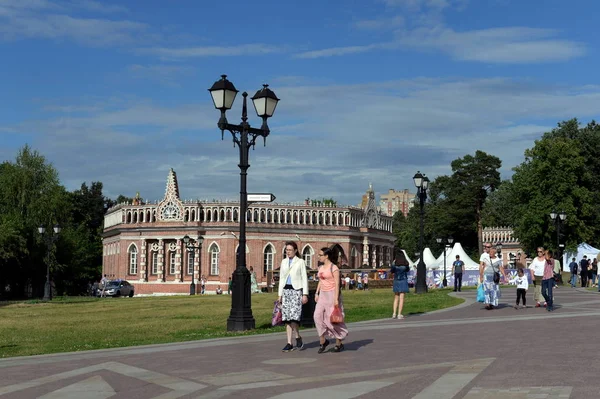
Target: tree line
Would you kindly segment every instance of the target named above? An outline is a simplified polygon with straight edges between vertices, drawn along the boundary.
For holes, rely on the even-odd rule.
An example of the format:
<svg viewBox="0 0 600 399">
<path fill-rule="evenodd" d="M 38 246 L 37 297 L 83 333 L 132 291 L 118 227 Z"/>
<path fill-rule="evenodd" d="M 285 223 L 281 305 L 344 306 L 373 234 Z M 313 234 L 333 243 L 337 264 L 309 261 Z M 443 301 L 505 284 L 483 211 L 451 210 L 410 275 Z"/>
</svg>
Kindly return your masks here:
<svg viewBox="0 0 600 399">
<path fill-rule="evenodd" d="M 27 145 L 19 150 L 14 162 L 6 161 L 0 164 L 0 300 L 28 297 L 42 297 L 46 277 L 46 262 L 50 262 L 52 278 L 57 295 L 79 295 L 86 292 L 88 282 L 100 278 L 102 259 L 102 243 L 101 239 L 104 215 L 107 209 L 117 203 L 102 194 L 102 182 L 83 183 L 78 190 L 68 191 L 60 183 L 57 170 L 40 154 Z M 39 233 L 38 226 L 46 227 L 46 234 L 53 234 L 53 227 L 57 223 L 62 229 L 53 242 L 45 240 L 45 236 Z M 120 196 L 121 201 L 128 199 Z"/>
<path fill-rule="evenodd" d="M 561 227 L 560 242 L 573 251 L 581 241 L 599 247 L 598 232 L 600 228 L 600 126 L 593 121 L 582 127 L 576 119 L 559 122 L 557 127 L 545 133 L 525 153 L 525 160 L 514 168 L 511 179 L 501 180 L 499 170 L 502 164 L 498 157 L 479 150 L 451 162 L 451 174 L 437 177 L 430 184 L 424 210 L 425 244 L 437 252 L 444 248 L 435 239 L 452 236 L 475 259 L 481 251 L 481 234 L 485 226 L 511 226 L 526 253 L 532 254 L 539 244 L 557 250 L 556 227 L 548 215 L 553 211 L 564 212 L 568 215 Z M 79 295 L 85 293 L 88 283 L 100 277 L 102 261 L 102 240 L 103 220 L 106 210 L 118 203 L 133 200 L 121 195 L 115 200 L 104 197 L 102 182 L 83 183 L 79 189 L 70 192 L 61 185 L 57 171 L 41 154 L 26 145 L 18 153 L 14 161 L 0 163 L 0 300 L 28 297 L 42 297 L 46 275 L 46 261 L 50 262 L 55 291 L 59 295 Z M 406 217 L 399 211 L 393 217 L 393 231 L 397 238 L 396 245 L 412 256 L 419 250 L 419 205 L 415 204 Z M 49 233 L 55 223 L 63 228 L 48 250 L 47 243 L 37 229 L 43 225 Z"/>
<path fill-rule="evenodd" d="M 553 211 L 566 213 L 567 218 L 560 226 L 560 244 L 564 244 L 566 250 L 575 250 L 582 241 L 596 247 L 600 246 L 598 235 L 600 227 L 600 126 L 594 121 L 582 126 L 576 118 L 558 123 L 557 127 L 545 133 L 524 154 L 526 159 L 514 168 L 511 179 L 501 180 L 499 170 L 502 164 L 498 157 L 479 151 L 455 160 L 451 164 L 452 174 L 439 176 L 429 184 L 428 199 L 424 207 L 424 245 L 441 253 L 444 244 L 437 244 L 436 239 L 452 236 L 456 242 L 460 242 L 468 254 L 475 258 L 482 252 L 482 232 L 484 227 L 511 226 L 524 251 L 532 255 L 536 247 L 542 245 L 555 251 L 559 249 L 557 241 L 557 226 L 549 215 Z M 399 211 L 393 217 L 394 232 L 397 238 L 396 245 L 412 256 L 418 251 L 420 209 L 417 201 L 406 217 Z"/>
</svg>

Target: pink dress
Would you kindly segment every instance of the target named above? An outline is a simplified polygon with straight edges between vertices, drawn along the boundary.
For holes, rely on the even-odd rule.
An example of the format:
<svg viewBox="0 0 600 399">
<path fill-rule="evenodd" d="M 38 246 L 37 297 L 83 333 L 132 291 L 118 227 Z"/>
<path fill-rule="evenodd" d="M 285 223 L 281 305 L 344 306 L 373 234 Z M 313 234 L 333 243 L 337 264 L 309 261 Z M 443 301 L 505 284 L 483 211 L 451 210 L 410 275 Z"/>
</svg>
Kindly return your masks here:
<svg viewBox="0 0 600 399">
<path fill-rule="evenodd" d="M 323 290 L 324 287 L 328 288 L 332 286 L 333 276 L 331 267 L 321 266 L 318 272 L 319 279 L 321 283 L 320 291 L 318 301 L 315 308 L 314 317 L 315 325 L 319 336 L 331 336 L 342 341 L 347 336 L 348 332 L 345 323 L 331 324 L 330 317 L 334 307 L 335 296 L 339 293 L 335 289 L 335 284 L 333 284 L 333 289 L 327 290 Z M 341 294 L 339 296 L 339 306 L 344 314 L 344 311 Z M 333 271 L 338 270 L 337 266 L 333 266 Z"/>
</svg>

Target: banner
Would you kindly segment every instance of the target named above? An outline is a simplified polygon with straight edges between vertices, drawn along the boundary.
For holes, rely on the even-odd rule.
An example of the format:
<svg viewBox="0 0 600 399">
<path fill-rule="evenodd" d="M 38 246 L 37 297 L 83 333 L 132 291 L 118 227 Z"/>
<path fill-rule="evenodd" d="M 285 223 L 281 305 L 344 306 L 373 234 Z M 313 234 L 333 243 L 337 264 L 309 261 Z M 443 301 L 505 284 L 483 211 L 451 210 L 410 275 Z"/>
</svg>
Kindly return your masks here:
<svg viewBox="0 0 600 399">
<path fill-rule="evenodd" d="M 443 270 L 430 270 L 427 271 L 426 283 L 429 288 L 443 288 L 443 283 L 444 274 Z M 479 282 L 479 271 L 475 270 L 467 270 L 463 272 L 462 279 L 462 286 L 477 286 Z M 506 277 L 506 281 L 501 274 L 500 284 L 507 285 L 516 285 L 517 269 L 505 269 Z M 416 279 L 416 271 L 411 270 L 408 277 L 409 286 L 414 286 Z M 454 274 L 447 272 L 446 276 L 448 287 L 454 287 Z M 524 275 L 528 278 L 529 284 L 533 284 L 529 270 L 524 270 Z"/>
</svg>

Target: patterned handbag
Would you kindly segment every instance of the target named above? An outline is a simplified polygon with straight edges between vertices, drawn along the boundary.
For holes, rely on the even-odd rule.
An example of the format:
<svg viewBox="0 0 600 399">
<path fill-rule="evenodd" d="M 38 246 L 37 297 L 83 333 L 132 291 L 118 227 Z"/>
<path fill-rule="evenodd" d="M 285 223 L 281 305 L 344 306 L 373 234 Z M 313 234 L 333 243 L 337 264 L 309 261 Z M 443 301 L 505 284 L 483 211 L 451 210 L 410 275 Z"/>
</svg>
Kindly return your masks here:
<svg viewBox="0 0 600 399">
<path fill-rule="evenodd" d="M 272 326 L 278 326 L 283 325 L 282 318 L 282 314 L 281 307 L 278 301 L 276 301 L 278 300 L 274 301 L 274 307 L 272 317 Z"/>
</svg>

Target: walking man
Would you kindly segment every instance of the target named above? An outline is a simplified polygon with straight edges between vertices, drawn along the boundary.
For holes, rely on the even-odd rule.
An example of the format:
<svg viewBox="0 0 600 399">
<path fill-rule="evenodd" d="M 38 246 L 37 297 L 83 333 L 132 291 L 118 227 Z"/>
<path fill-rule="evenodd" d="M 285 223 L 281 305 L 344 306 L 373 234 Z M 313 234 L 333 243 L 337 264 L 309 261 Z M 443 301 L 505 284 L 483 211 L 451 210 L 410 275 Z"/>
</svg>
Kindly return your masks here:
<svg viewBox="0 0 600 399">
<path fill-rule="evenodd" d="M 587 255 L 584 255 L 582 260 L 580 262 L 580 267 L 581 285 L 582 289 L 587 287 L 588 279 L 588 269 L 589 263 L 587 257 Z"/>
<path fill-rule="evenodd" d="M 461 260 L 459 255 L 456 255 L 456 259 L 453 264 L 452 268 L 452 272 L 454 275 L 454 292 L 461 292 L 462 283 L 462 279 L 464 264 L 465 263 Z"/>
<path fill-rule="evenodd" d="M 577 278 L 577 273 L 578 267 L 575 256 L 574 258 L 573 256 L 572 261 L 569 265 L 570 272 L 571 274 L 570 283 L 572 288 L 576 288 Z"/>
</svg>

